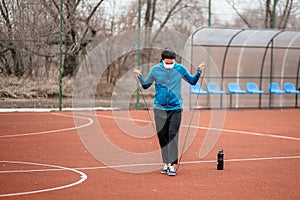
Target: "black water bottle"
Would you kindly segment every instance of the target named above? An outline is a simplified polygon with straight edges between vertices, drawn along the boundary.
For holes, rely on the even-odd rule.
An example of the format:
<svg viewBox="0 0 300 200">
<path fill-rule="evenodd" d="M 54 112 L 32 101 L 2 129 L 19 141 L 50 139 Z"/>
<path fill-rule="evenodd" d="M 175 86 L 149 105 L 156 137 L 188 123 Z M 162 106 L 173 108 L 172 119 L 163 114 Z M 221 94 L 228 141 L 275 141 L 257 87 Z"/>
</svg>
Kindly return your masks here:
<svg viewBox="0 0 300 200">
<path fill-rule="evenodd" d="M 223 150 L 219 150 L 217 156 L 217 170 L 223 170 L 224 166 L 224 151 Z"/>
</svg>

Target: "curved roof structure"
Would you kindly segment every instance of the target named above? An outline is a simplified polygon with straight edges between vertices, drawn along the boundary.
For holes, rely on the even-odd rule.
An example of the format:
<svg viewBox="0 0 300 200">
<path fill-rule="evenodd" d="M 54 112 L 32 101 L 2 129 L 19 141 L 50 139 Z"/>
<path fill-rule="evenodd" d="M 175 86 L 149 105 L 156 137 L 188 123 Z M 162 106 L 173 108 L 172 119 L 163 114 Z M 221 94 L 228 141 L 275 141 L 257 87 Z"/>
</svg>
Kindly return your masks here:
<svg viewBox="0 0 300 200">
<path fill-rule="evenodd" d="M 228 83 L 233 82 L 237 83 L 245 90 L 247 82 L 253 82 L 257 84 L 260 90 L 264 91 L 269 95 L 259 95 L 257 105 L 250 102 L 242 103 L 243 94 L 235 97 L 234 107 L 289 107 L 298 106 L 298 100 L 297 96 L 283 95 L 273 95 L 269 90 L 270 83 L 275 82 L 283 89 L 286 82 L 294 84 L 295 88 L 299 88 L 300 54 L 300 31 L 273 30 L 269 29 L 243 29 L 202 27 L 195 31 L 192 35 L 188 45 L 190 47 L 190 58 L 192 66 L 196 65 L 204 61 L 207 63 L 206 78 L 206 82 L 217 82 L 220 86 L 222 90 L 227 90 Z"/>
</svg>

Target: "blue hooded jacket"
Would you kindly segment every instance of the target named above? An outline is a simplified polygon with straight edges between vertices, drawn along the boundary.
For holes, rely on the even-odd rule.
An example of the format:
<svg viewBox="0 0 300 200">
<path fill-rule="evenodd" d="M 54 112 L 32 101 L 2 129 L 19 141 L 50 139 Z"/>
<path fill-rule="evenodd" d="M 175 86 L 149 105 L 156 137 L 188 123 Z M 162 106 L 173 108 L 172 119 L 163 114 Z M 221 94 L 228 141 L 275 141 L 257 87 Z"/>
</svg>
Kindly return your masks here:
<svg viewBox="0 0 300 200">
<path fill-rule="evenodd" d="M 173 110 L 182 109 L 181 81 L 181 77 L 190 84 L 195 85 L 198 81 L 200 77 L 201 73 L 197 71 L 195 75 L 191 75 L 183 65 L 175 62 L 173 69 L 165 69 L 163 61 L 160 62 L 160 63 L 152 67 L 152 68 L 145 80 L 143 76 L 139 76 L 139 80 L 143 88 L 146 89 L 151 86 L 154 81 L 155 83 L 155 88 L 154 107 L 155 109 L 166 110 Z"/>
</svg>

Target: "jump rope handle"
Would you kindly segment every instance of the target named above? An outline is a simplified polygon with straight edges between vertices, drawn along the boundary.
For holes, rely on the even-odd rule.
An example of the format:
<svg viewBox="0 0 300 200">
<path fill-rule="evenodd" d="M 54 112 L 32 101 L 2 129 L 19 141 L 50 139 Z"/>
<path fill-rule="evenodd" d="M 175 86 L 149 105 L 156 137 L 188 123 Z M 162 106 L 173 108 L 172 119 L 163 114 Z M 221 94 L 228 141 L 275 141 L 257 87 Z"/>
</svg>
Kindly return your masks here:
<svg viewBox="0 0 300 200">
<path fill-rule="evenodd" d="M 197 69 L 199 71 L 200 68 L 203 68 L 203 70 L 201 70 L 200 84 L 202 88 L 202 83 L 203 81 L 206 68 L 206 64 L 203 62 L 200 64 L 199 65 Z"/>
</svg>

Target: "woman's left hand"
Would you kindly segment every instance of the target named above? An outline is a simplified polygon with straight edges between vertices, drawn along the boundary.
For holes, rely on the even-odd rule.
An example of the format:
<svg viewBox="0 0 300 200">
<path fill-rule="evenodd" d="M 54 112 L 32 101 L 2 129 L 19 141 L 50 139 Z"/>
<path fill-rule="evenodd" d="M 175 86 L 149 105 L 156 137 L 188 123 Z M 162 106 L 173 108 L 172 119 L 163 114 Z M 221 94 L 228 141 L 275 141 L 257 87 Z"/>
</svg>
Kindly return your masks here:
<svg viewBox="0 0 300 200">
<path fill-rule="evenodd" d="M 197 69 L 197 71 L 202 72 L 203 72 L 206 66 L 204 62 L 203 62 L 200 64 L 199 65 Z"/>
</svg>

